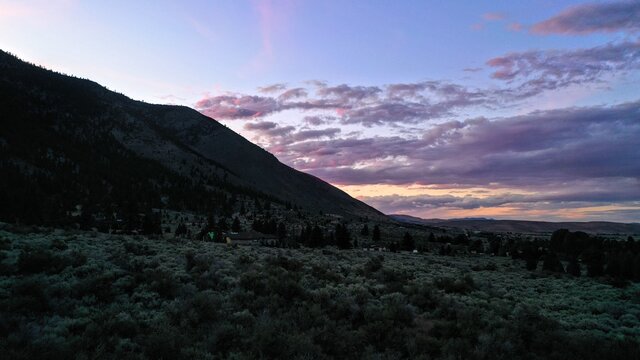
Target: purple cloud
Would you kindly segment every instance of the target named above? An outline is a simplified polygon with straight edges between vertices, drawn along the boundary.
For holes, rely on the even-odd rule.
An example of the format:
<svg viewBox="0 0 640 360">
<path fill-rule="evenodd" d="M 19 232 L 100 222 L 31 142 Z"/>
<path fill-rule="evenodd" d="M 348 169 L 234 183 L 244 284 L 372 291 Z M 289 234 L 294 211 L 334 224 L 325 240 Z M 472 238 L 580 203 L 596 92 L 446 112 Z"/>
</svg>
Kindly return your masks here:
<svg viewBox="0 0 640 360">
<path fill-rule="evenodd" d="M 499 21 L 504 19 L 505 17 L 506 16 L 502 13 L 494 12 L 489 12 L 491 13 L 487 13 L 483 14 L 482 18 L 487 21 Z"/>
<path fill-rule="evenodd" d="M 491 77 L 499 81 L 500 86 L 488 86 L 484 88 L 473 88 L 445 81 L 424 81 L 412 83 L 396 83 L 383 86 L 361 86 L 344 84 L 333 86 L 320 82 L 314 82 L 311 88 L 295 88 L 284 91 L 277 96 L 225 95 L 206 97 L 197 102 L 195 107 L 206 115 L 223 120 L 247 119 L 258 118 L 288 110 L 315 111 L 308 124 L 318 125 L 328 120 L 328 112 L 342 124 L 358 124 L 367 127 L 386 125 L 417 124 L 458 115 L 462 109 L 488 109 L 516 104 L 546 91 L 556 90 L 579 84 L 604 83 L 607 78 L 640 69 L 640 40 L 608 44 L 592 48 L 572 50 L 551 50 L 516 52 L 490 59 L 487 64 L 493 71 Z M 263 88 L 273 92 L 281 88 L 281 83 Z"/>
<path fill-rule="evenodd" d="M 513 53 L 491 59 L 486 64 L 495 69 L 491 76 L 497 79 L 512 82 L 520 79 L 522 83 L 512 88 L 514 95 L 522 97 L 529 97 L 540 93 L 545 90 L 557 89 L 571 85 L 600 81 L 605 75 L 623 73 L 630 70 L 636 70 L 640 68 L 640 41 L 609 44 L 593 48 L 564 51 L 557 50 L 539 51 L 532 51 Z"/>
<path fill-rule="evenodd" d="M 194 105 L 198 110 L 204 114 L 213 118 L 226 119 L 240 119 L 264 116 L 280 110 L 277 101 L 269 97 L 242 95 L 224 95 L 220 96 L 208 97 L 200 100 Z"/>
<path fill-rule="evenodd" d="M 277 83 L 275 84 L 274 84 L 262 87 L 258 87 L 258 91 L 265 94 L 271 94 L 283 91 L 286 89 L 286 84 L 282 83 Z"/>
<path fill-rule="evenodd" d="M 277 125 L 275 122 L 265 121 L 261 121 L 263 122 L 251 123 L 247 123 L 244 125 L 244 129 L 252 131 L 264 131 L 273 129 L 277 127 Z"/>
<path fill-rule="evenodd" d="M 278 96 L 278 100 L 281 101 L 286 101 L 292 99 L 304 97 L 308 96 L 307 95 L 307 90 L 303 88 L 293 88 L 295 89 L 290 89 L 284 92 Z"/>
<path fill-rule="evenodd" d="M 549 186 L 570 181 L 595 179 L 640 178 L 640 149 L 640 101 L 609 107 L 573 108 L 536 112 L 527 115 L 491 120 L 482 118 L 441 123 L 428 129 L 418 138 L 387 137 L 355 138 L 307 141 L 270 149 L 282 160 L 301 170 L 310 172 L 330 182 L 340 184 L 460 184 L 466 186 L 487 186 L 492 183 L 507 186 Z"/>
<path fill-rule="evenodd" d="M 587 34 L 597 32 L 604 32 L 608 33 L 621 31 L 630 32 L 638 32 L 640 29 L 640 2 L 636 1 L 617 1 L 617 2 L 585 4 L 572 7 L 549 19 L 536 24 L 531 28 L 531 32 L 538 34 Z"/>
<path fill-rule="evenodd" d="M 555 210 L 577 208 L 592 206 L 604 206 L 625 203 L 629 206 L 640 206 L 638 202 L 640 198 L 640 188 L 628 188 L 619 186 L 638 185 L 621 182 L 615 182 L 604 189 L 593 190 L 587 187 L 593 185 L 593 182 L 586 184 L 571 184 L 575 186 L 552 192 L 545 192 L 534 194 L 520 194 L 508 193 L 479 197 L 471 195 L 460 196 L 448 195 L 435 196 L 431 195 L 402 196 L 394 195 L 362 197 L 363 200 L 386 213 L 392 213 L 417 211 L 429 209 L 440 209 L 445 208 L 470 210 L 475 209 L 501 207 L 506 206 L 527 209 Z M 635 211 L 640 211 L 640 207 Z"/>
</svg>

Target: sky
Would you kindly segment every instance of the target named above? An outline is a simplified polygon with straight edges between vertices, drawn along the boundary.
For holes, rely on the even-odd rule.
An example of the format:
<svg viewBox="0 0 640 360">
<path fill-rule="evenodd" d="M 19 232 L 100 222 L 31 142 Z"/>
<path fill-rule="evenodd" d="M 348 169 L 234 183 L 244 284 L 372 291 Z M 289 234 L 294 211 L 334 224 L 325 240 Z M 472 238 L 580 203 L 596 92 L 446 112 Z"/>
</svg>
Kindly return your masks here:
<svg viewBox="0 0 640 360">
<path fill-rule="evenodd" d="M 190 106 L 217 120 L 274 154 L 281 162 L 321 178 L 386 213 L 405 214 L 427 218 L 454 218 L 475 217 L 559 221 L 607 221 L 640 222 L 640 1 L 403 1 L 295 0 L 251 1 L 158 1 L 0 0 L 0 48 L 28 61 L 75 76 L 88 78 L 137 100 Z"/>
</svg>

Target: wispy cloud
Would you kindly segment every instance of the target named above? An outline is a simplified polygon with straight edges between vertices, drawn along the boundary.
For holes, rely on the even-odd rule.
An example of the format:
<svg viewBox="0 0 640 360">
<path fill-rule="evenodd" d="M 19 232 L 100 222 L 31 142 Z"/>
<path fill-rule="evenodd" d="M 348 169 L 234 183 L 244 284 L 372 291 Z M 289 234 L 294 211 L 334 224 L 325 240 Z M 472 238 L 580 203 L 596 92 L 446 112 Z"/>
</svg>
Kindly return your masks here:
<svg viewBox="0 0 640 360">
<path fill-rule="evenodd" d="M 640 41 L 627 41 L 590 48 L 574 50 L 551 50 L 531 51 L 512 53 L 491 59 L 486 64 L 495 69 L 491 76 L 496 79 L 512 82 L 523 81 L 517 85 L 513 85 L 513 89 L 518 95 L 525 97 L 535 95 L 547 90 L 553 90 L 563 88 L 571 85 L 598 82 L 604 80 L 609 76 L 618 75 L 630 70 L 636 70 L 640 68 Z"/>
<path fill-rule="evenodd" d="M 624 178 L 639 178 L 640 163 L 634 160 L 640 157 L 640 101 L 608 107 L 569 108 L 549 111 L 542 111 L 520 116 L 490 120 L 482 118 L 447 122 L 431 127 L 416 138 L 405 138 L 396 136 L 363 138 L 340 138 L 329 140 L 309 141 L 268 148 L 287 163 L 337 184 L 463 184 L 467 186 L 486 186 L 490 184 L 501 184 L 505 186 L 551 186 L 577 180 Z"/>
<path fill-rule="evenodd" d="M 615 1 L 617 2 L 585 4 L 572 7 L 551 18 L 536 24 L 531 29 L 531 33 L 542 34 L 565 34 L 569 35 L 584 34 L 599 32 L 636 32 L 640 31 L 640 1 Z"/>
</svg>

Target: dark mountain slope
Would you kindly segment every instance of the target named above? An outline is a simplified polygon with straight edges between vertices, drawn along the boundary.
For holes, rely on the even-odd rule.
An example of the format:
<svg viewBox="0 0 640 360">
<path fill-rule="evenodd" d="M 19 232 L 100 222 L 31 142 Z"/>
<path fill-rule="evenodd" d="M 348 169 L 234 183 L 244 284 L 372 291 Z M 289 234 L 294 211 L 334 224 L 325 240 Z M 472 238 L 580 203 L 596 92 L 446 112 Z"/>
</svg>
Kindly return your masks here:
<svg viewBox="0 0 640 360">
<path fill-rule="evenodd" d="M 242 194 L 263 200 L 287 202 L 309 209 L 349 216 L 384 217 L 379 212 L 321 180 L 293 169 L 279 162 L 275 157 L 214 120 L 186 107 L 148 104 L 132 100 L 90 81 L 63 75 L 26 63 L 0 50 L 0 170 L 4 175 L 0 180 L 0 203 L 5 204 L 0 211 L 0 218 L 13 221 L 15 217 L 32 222 L 47 222 L 63 216 L 77 204 L 126 207 L 132 212 L 151 207 L 165 207 L 204 211 L 217 208 L 235 194 Z"/>
<path fill-rule="evenodd" d="M 567 229 L 571 231 L 581 231 L 594 234 L 640 234 L 640 224 L 636 223 L 622 223 L 597 221 L 589 222 L 553 222 L 535 221 L 513 220 L 471 219 L 423 219 L 406 215 L 391 215 L 389 216 L 401 222 L 410 223 L 440 227 L 496 232 L 535 233 L 550 233 L 559 229 Z"/>
</svg>

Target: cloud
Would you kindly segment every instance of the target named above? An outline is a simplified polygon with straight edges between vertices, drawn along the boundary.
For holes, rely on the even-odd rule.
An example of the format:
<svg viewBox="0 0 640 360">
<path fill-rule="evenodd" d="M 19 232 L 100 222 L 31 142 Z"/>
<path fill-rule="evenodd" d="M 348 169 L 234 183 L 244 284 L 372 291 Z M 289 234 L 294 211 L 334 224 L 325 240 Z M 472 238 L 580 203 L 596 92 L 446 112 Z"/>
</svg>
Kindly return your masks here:
<svg viewBox="0 0 640 360">
<path fill-rule="evenodd" d="M 636 70 L 640 68 L 640 41 L 626 41 L 586 49 L 531 51 L 511 53 L 488 60 L 486 64 L 494 69 L 493 78 L 509 82 L 523 81 L 519 84 L 512 84 L 511 92 L 515 95 L 521 97 L 529 97 L 547 90 L 559 89 L 570 85 L 599 82 L 608 76 L 618 75 L 631 70 Z"/>
<path fill-rule="evenodd" d="M 640 31 L 640 2 L 636 1 L 616 1 L 616 2 L 585 4 L 572 7 L 551 18 L 536 24 L 531 29 L 531 33 L 542 34 L 567 34 L 565 35 L 588 34 L 598 32 L 603 32 L 607 33 L 616 32 L 636 32 Z"/>
<path fill-rule="evenodd" d="M 283 101 L 285 101 L 297 98 L 306 97 L 308 94 L 306 89 L 302 88 L 293 88 L 295 89 L 290 89 L 284 92 L 278 96 L 278 100 Z"/>
<path fill-rule="evenodd" d="M 341 138 L 300 142 L 269 149 L 282 160 L 298 169 L 309 172 L 335 184 L 350 185 L 365 184 L 428 185 L 439 184 L 446 185 L 457 184 L 468 187 L 496 185 L 517 187 L 553 188 L 568 182 L 594 180 L 605 183 L 615 179 L 636 179 L 633 186 L 639 186 L 640 162 L 634 160 L 640 158 L 640 101 L 608 107 L 571 108 L 535 112 L 525 115 L 491 120 L 483 118 L 444 122 L 429 128 L 418 137 L 406 138 L 395 136 L 363 138 Z"/>
<path fill-rule="evenodd" d="M 491 109 L 516 105 L 533 97 L 549 91 L 555 91 L 577 85 L 603 84 L 631 71 L 640 70 L 640 40 L 611 43 L 591 48 L 571 50 L 535 50 L 510 53 L 490 59 L 486 63 L 492 71 L 491 76 L 497 84 L 488 85 L 484 88 L 474 88 L 451 82 L 431 80 L 371 86 L 343 84 L 332 86 L 320 81 L 307 82 L 307 86 L 287 89 L 284 84 L 274 84 L 259 89 L 267 95 L 258 96 L 239 94 L 229 94 L 205 97 L 195 104 L 196 109 L 207 115 L 220 120 L 243 120 L 260 118 L 288 110 L 311 112 L 308 124 L 317 126 L 331 119 L 346 125 L 361 125 L 367 127 L 389 125 L 393 126 L 423 124 L 430 121 L 459 116 L 461 111 L 472 109 Z"/>
<path fill-rule="evenodd" d="M 502 193 L 481 197 L 470 195 L 461 196 L 447 195 L 418 195 L 408 196 L 392 195 L 361 197 L 362 200 L 386 213 L 420 212 L 433 209 L 448 209 L 469 210 L 506 207 L 519 209 L 552 211 L 561 210 L 569 212 L 573 209 L 608 207 L 629 207 L 636 208 L 636 210 L 617 210 L 636 213 L 640 212 L 640 192 L 637 188 L 630 190 L 611 187 L 604 190 L 593 191 L 587 188 L 569 189 L 548 193 L 525 194 L 519 193 Z"/>
<path fill-rule="evenodd" d="M 293 126 L 289 125 L 285 126 L 281 126 L 274 122 L 268 121 L 263 121 L 259 122 L 252 122 L 244 124 L 243 129 L 254 132 L 257 140 L 267 141 L 273 149 L 277 149 L 278 146 L 287 145 L 298 142 L 316 139 L 327 138 L 335 138 L 342 130 L 338 128 L 312 129 L 298 130 Z"/>
<path fill-rule="evenodd" d="M 338 128 L 325 128 L 327 129 L 311 130 L 304 130 L 296 132 L 292 136 L 293 141 L 304 141 L 313 139 L 317 139 L 325 137 L 329 138 L 333 138 L 337 136 L 342 130 Z"/>
<path fill-rule="evenodd" d="M 521 23 L 517 22 L 513 22 L 508 25 L 508 29 L 511 31 L 518 32 L 523 30 L 523 26 Z"/>
<path fill-rule="evenodd" d="M 373 86 L 351 86 L 344 84 L 332 87 L 323 86 L 317 90 L 317 94 L 324 98 L 334 99 L 343 104 L 354 102 L 358 102 L 366 100 L 375 100 L 382 91 L 379 87 Z"/>
<path fill-rule="evenodd" d="M 258 91 L 265 94 L 272 94 L 278 92 L 284 91 L 286 88 L 286 84 L 282 83 L 278 83 L 270 85 L 269 85 L 262 87 L 258 87 Z"/>
<path fill-rule="evenodd" d="M 252 123 L 248 123 L 244 124 L 244 129 L 255 132 L 259 135 L 255 138 L 257 139 L 266 138 L 270 140 L 283 137 L 295 131 L 295 126 L 280 126 L 276 123 L 267 121 Z"/>
<path fill-rule="evenodd" d="M 306 116 L 303 118 L 303 122 L 309 125 L 313 126 L 317 126 L 325 124 L 331 121 L 335 120 L 335 117 L 323 116 Z"/>
<path fill-rule="evenodd" d="M 247 123 L 244 125 L 244 129 L 252 131 L 264 131 L 273 129 L 277 127 L 277 125 L 275 122 L 265 121 L 261 121 L 263 122 L 251 123 Z"/>
<path fill-rule="evenodd" d="M 243 119 L 268 115 L 279 110 L 279 104 L 275 99 L 268 97 L 244 95 L 223 95 L 221 96 L 207 97 L 202 99 L 195 104 L 195 107 L 204 114 L 213 118 L 224 119 Z"/>
<path fill-rule="evenodd" d="M 303 88 L 295 88 L 287 90 L 276 96 L 259 96 L 232 94 L 205 97 L 195 104 L 196 109 L 209 116 L 223 120 L 250 119 L 288 110 L 311 111 L 334 111 L 335 115 L 324 115 L 309 119 L 316 124 L 337 118 L 342 124 L 361 124 L 365 126 L 399 123 L 415 123 L 451 114 L 453 110 L 470 106 L 480 106 L 498 102 L 496 93 L 469 89 L 459 85 L 440 81 L 425 81 L 416 83 L 403 83 L 389 84 L 383 87 L 371 86 L 356 86 L 344 84 L 333 86 L 321 85 L 310 95 L 311 90 Z M 261 88 L 262 92 L 274 93 L 281 88 L 280 83 Z"/>
<path fill-rule="evenodd" d="M 482 15 L 482 18 L 486 21 L 499 21 L 504 19 L 505 17 L 506 16 L 502 13 L 496 12 L 489 12 L 491 13 L 486 13 Z"/>
</svg>

